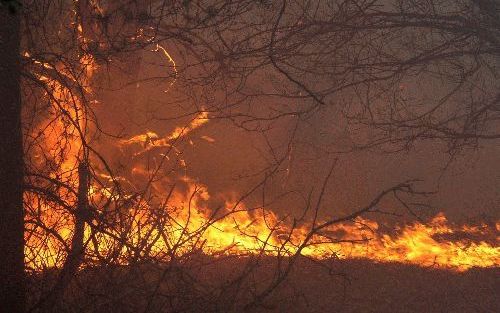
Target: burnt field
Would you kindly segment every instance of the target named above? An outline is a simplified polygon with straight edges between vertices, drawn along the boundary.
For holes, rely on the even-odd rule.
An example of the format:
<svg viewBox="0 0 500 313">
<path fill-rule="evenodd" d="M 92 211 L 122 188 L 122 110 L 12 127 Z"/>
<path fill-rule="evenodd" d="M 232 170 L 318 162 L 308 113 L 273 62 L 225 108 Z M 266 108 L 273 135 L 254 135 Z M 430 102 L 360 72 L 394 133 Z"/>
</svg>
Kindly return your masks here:
<svg viewBox="0 0 500 313">
<path fill-rule="evenodd" d="M 307 259 L 298 259 L 285 279 L 278 285 L 273 285 L 279 279 L 278 270 L 281 264 L 282 274 L 290 259 L 264 258 L 224 257 L 220 258 L 196 257 L 178 264 L 138 264 L 134 266 L 100 267 L 81 271 L 65 295 L 63 302 L 49 309 L 55 312 L 101 312 L 105 313 L 124 312 L 499 312 L 500 300 L 497 295 L 500 288 L 500 270 L 496 268 L 473 268 L 463 273 L 448 269 L 428 268 L 396 263 L 376 263 L 365 260 L 337 260 L 311 261 Z M 51 289 L 53 273 L 45 273 L 30 277 L 31 301 L 35 312 L 41 294 Z"/>
</svg>

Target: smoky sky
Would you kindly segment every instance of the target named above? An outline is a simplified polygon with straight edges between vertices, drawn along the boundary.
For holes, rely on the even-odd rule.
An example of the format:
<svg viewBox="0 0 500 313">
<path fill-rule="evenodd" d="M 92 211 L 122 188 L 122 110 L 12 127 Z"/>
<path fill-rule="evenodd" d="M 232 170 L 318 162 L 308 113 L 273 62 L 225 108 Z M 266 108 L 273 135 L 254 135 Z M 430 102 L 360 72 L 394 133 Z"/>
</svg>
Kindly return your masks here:
<svg viewBox="0 0 500 313">
<path fill-rule="evenodd" d="M 419 142 L 397 152 L 382 148 L 349 150 L 351 144 L 372 136 L 375 131 L 367 126 L 351 125 L 342 114 L 343 103 L 354 98 L 353 92 L 331 92 L 326 99 L 327 104 L 303 117 L 290 115 L 264 122 L 242 123 L 233 116 L 269 116 L 278 112 L 287 112 L 290 106 L 301 109 L 311 107 L 311 99 L 303 96 L 299 88 L 284 77 L 278 70 L 267 65 L 247 76 L 244 81 L 230 73 L 218 73 L 237 63 L 230 57 L 224 58 L 223 47 L 211 47 L 222 51 L 213 62 L 189 67 L 190 57 L 166 40 L 163 44 L 181 72 L 175 74 L 172 62 L 153 45 L 142 51 L 131 52 L 102 67 L 95 78 L 97 104 L 95 109 L 100 125 L 105 132 L 124 139 L 149 131 L 165 137 L 176 127 L 186 125 L 199 111 L 223 108 L 209 113 L 209 122 L 189 133 L 177 145 L 176 157 L 171 159 L 171 171 L 162 173 L 173 178 L 187 175 L 208 187 L 216 202 L 228 197 L 245 194 L 262 179 L 270 165 L 280 156 L 286 156 L 279 171 L 268 177 L 265 184 L 245 200 L 250 206 L 265 202 L 266 206 L 282 214 L 299 214 L 303 210 L 309 194 L 317 196 L 328 170 L 335 163 L 332 178 L 328 183 L 321 211 L 323 215 L 340 216 L 367 204 L 381 191 L 403 181 L 414 179 L 421 180 L 415 184 L 419 189 L 432 192 L 423 200 L 429 207 L 423 206 L 417 211 L 425 217 L 442 211 L 455 220 L 481 216 L 497 219 L 500 194 L 500 147 L 496 141 L 482 141 L 476 146 L 451 154 L 446 144 L 436 139 Z M 423 106 L 444 96 L 453 86 L 439 79 L 416 74 L 401 80 L 399 96 Z M 116 144 L 117 138 L 102 134 L 95 142 L 118 171 L 152 160 L 155 156 L 165 152 L 161 148 L 150 151 L 147 156 L 134 157 L 140 146 L 125 149 Z M 336 65 L 343 58 L 351 58 L 350 49 L 326 51 L 322 59 L 290 57 L 297 67 L 316 67 L 321 74 L 321 66 Z M 360 38 L 358 42 L 371 41 L 400 51 L 399 56 L 411 55 L 412 47 L 397 46 L 390 37 L 376 37 Z M 319 90 L 340 78 L 332 76 L 319 76 L 314 74 L 301 76 L 302 82 Z M 305 52 L 329 48 L 321 34 L 311 33 L 317 38 L 306 46 Z M 201 83 L 202 69 L 212 66 L 223 79 Z M 412 40 L 435 41 L 436 36 L 417 32 Z M 261 8 L 259 17 L 245 17 L 252 22 L 274 16 Z M 287 43 L 309 35 L 305 33 L 290 38 L 282 45 L 280 53 L 286 54 Z M 387 202 L 388 209 L 409 216 L 401 206 Z M 245 70 L 255 65 L 257 60 L 248 58 Z M 284 19 L 284 23 L 296 23 L 292 14 Z M 494 90 L 496 81 L 486 81 L 484 85 Z M 181 167 L 173 164 L 182 158 L 186 165 Z M 338 43 L 347 38 L 340 37 L 331 39 Z M 445 74 L 454 75 L 451 65 Z M 234 39 L 239 35 L 233 32 L 227 37 Z M 382 97 L 377 105 L 385 105 Z M 329 15 L 326 9 L 320 17 Z M 460 94 L 451 102 L 460 100 Z"/>
<path fill-rule="evenodd" d="M 262 178 L 261 172 L 272 160 L 273 154 L 285 151 L 292 127 L 296 127 L 291 149 L 282 171 L 267 180 L 264 188 L 267 199 L 266 205 L 280 214 L 299 214 L 304 208 L 308 193 L 316 194 L 330 166 L 337 159 L 332 178 L 328 184 L 322 207 L 322 215 L 335 216 L 346 214 L 366 204 L 381 191 L 395 184 L 410 179 L 422 179 L 417 185 L 419 189 L 435 192 L 424 200 L 431 206 L 417 211 L 423 216 L 430 216 L 441 211 L 446 213 L 450 218 L 458 220 L 476 216 L 498 217 L 500 170 L 500 148 L 493 143 L 482 146 L 478 149 L 465 150 L 450 161 L 451 156 L 446 151 L 446 146 L 438 142 L 421 143 L 407 151 L 389 153 L 375 149 L 336 153 L 325 152 L 321 147 L 342 148 L 349 140 L 349 132 L 334 106 L 321 110 L 299 123 L 293 118 L 286 118 L 273 123 L 264 133 L 245 129 L 228 119 L 215 118 L 187 135 L 178 146 L 181 158 L 186 162 L 186 167 L 180 168 L 172 165 L 173 171 L 165 174 L 174 177 L 186 175 L 207 186 L 209 191 L 214 197 L 214 206 L 225 198 L 244 194 Z M 101 126 L 105 131 L 126 139 L 152 130 L 161 137 L 169 134 L 175 127 L 186 125 L 193 116 L 181 117 L 184 113 L 198 109 L 201 105 L 186 97 L 180 86 L 175 85 L 165 93 L 172 80 L 168 78 L 131 84 L 120 84 L 131 79 L 120 70 L 110 68 L 100 77 L 102 89 L 97 93 L 98 104 L 96 110 Z M 134 151 L 121 148 L 116 145 L 116 139 L 102 134 L 97 141 L 101 149 L 114 167 L 130 168 L 136 164 L 148 161 L 133 156 Z M 148 76 L 162 75 L 171 70 L 157 52 L 145 52 L 140 55 L 142 64 L 141 75 Z M 262 196 L 262 187 L 246 200 L 249 204 L 260 205 Z M 275 100 L 263 97 L 253 104 L 263 106 Z M 150 157 L 162 153 L 162 149 L 150 151 Z M 396 204 L 392 210 L 405 214 Z M 123 67 L 134 60 L 125 59 Z M 365 136 L 370 130 L 363 130 Z"/>
</svg>

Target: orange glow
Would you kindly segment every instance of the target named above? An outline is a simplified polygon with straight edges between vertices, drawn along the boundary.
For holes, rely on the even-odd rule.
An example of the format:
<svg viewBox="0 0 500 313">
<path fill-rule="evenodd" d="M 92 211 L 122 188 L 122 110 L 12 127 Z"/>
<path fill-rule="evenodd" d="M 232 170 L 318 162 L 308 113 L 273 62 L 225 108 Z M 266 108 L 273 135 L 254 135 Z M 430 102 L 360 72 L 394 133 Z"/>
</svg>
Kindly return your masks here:
<svg viewBox="0 0 500 313">
<path fill-rule="evenodd" d="M 419 222 L 397 227 L 394 235 L 381 232 L 377 222 L 359 217 L 352 221 L 333 225 L 310 237 L 311 225 L 305 221 L 294 227 L 291 219 L 283 219 L 275 213 L 265 208 L 248 209 L 244 204 L 229 200 L 218 210 L 206 206 L 210 196 L 207 188 L 188 177 L 183 177 L 176 183 L 184 187 L 171 192 L 165 187 L 174 184 L 165 179 L 152 182 L 150 200 L 143 195 L 121 195 L 122 206 L 110 204 L 94 213 L 113 223 L 103 224 L 93 219 L 86 227 L 86 264 L 98 263 L 102 258 L 122 265 L 145 257 L 167 262 L 173 256 L 198 251 L 211 255 L 235 254 L 240 255 L 256 254 L 290 256 L 297 253 L 317 259 L 336 258 L 364 258 L 379 262 L 395 262 L 415 264 L 421 266 L 437 266 L 461 271 L 476 267 L 496 267 L 500 265 L 500 249 L 497 244 L 500 227 L 498 222 L 494 230 L 486 225 L 454 225 L 442 214 L 436 215 L 427 225 Z M 27 209 L 26 262 L 29 269 L 37 270 L 62 265 L 67 252 L 65 245 L 71 241 L 74 223 L 71 211 L 56 203 L 37 199 L 27 192 L 25 198 L 28 203 L 38 201 L 36 210 Z M 78 130 L 85 129 L 82 101 L 58 81 L 40 76 L 52 92 L 51 102 L 61 107 L 77 125 L 71 125 L 63 118 L 41 124 L 38 129 L 51 129 L 40 148 L 34 152 L 34 159 L 46 149 L 57 146 L 63 133 L 69 144 L 63 154 L 55 156 L 59 168 L 50 173 L 52 178 L 66 182 L 76 190 L 77 178 L 76 168 L 81 157 L 82 137 Z M 169 134 L 162 137 L 151 131 L 120 141 L 119 146 L 142 145 L 143 149 L 138 153 L 145 153 L 155 148 L 174 147 L 174 143 L 209 121 L 208 113 L 202 111 L 184 127 L 177 127 Z M 101 204 L 120 198 L 111 189 L 94 182 L 88 196 L 98 209 Z M 80 60 L 85 71 L 83 86 L 87 86 L 95 68 L 93 58 L 84 55 Z M 148 177 L 152 171 L 138 165 L 130 169 L 131 177 Z M 71 193 L 59 193 L 55 194 L 70 207 L 76 204 L 76 196 Z M 485 240 L 474 241 L 467 239 L 467 235 L 493 238 L 493 242 Z M 172 64 L 177 75 L 174 60 L 163 47 L 158 46 Z M 112 178 L 108 174 L 95 173 L 109 182 Z M 41 158 L 38 167 L 42 168 L 48 165 Z M 201 136 L 208 142 L 214 142 L 213 137 Z M 37 217 L 44 227 L 31 222 Z M 130 178 L 120 177 L 121 180 L 129 182 Z M 450 239 L 459 234 L 464 235 L 457 239 Z M 50 69 L 50 65 L 42 65 Z"/>
<path fill-rule="evenodd" d="M 101 233 L 97 234 L 88 227 L 86 233 L 88 239 L 93 233 L 98 242 L 98 246 L 89 246 L 87 252 L 92 264 L 97 254 L 102 256 L 117 253 L 114 260 L 120 264 L 127 264 L 135 255 L 134 247 L 143 247 L 138 257 L 152 257 L 159 260 L 169 261 L 172 254 L 179 255 L 198 250 L 210 255 L 233 254 L 240 255 L 257 254 L 291 256 L 297 252 L 310 230 L 310 226 L 306 223 L 293 229 L 289 220 L 282 220 L 274 213 L 263 208 L 249 210 L 242 204 L 236 204 L 228 201 L 222 209 L 215 212 L 203 204 L 211 197 L 206 188 L 185 177 L 181 181 L 187 188 L 185 192 L 175 191 L 171 194 L 168 207 L 159 209 L 142 202 L 129 210 L 128 222 L 130 226 L 126 235 L 127 245 L 119 244 L 115 238 L 120 235 L 120 230 L 109 228 L 109 234 Z M 462 271 L 475 267 L 495 267 L 500 265 L 500 247 L 486 241 L 470 241 L 466 235 L 480 235 L 488 239 L 499 231 L 498 224 L 494 230 L 485 225 L 452 225 L 443 214 L 439 214 L 426 224 L 417 223 L 396 227 L 396 232 L 392 235 L 380 232 L 378 223 L 367 219 L 358 218 L 350 222 L 333 225 L 320 234 L 312 236 L 311 241 L 302 248 L 301 254 L 318 259 L 335 258 L 343 259 L 364 258 L 379 262 L 395 262 L 413 264 L 421 266 L 434 266 Z M 45 243 L 45 250 L 28 251 L 30 268 L 36 268 L 61 265 L 64 253 L 55 241 Z M 71 219 L 66 216 L 57 216 L 49 208 L 46 213 L 60 224 L 57 229 L 60 236 L 69 242 L 71 234 Z M 106 198 L 105 190 L 92 189 L 90 197 L 97 202 L 99 197 Z M 460 239 L 454 240 L 439 238 L 445 234 L 449 239 L 458 234 L 463 235 Z M 498 242 L 498 237 L 494 235 L 493 241 Z M 146 250 L 148 255 L 142 255 Z"/>
<path fill-rule="evenodd" d="M 162 138 L 157 134 L 155 132 L 149 131 L 144 134 L 137 135 L 130 138 L 126 140 L 121 140 L 121 145 L 124 146 L 134 144 L 138 144 L 143 145 L 144 148 L 145 149 L 135 154 L 141 154 L 150 150 L 154 148 L 169 147 L 173 147 L 173 143 L 179 139 L 186 136 L 192 131 L 200 127 L 208 122 L 208 112 L 203 111 L 198 113 L 196 117 L 192 119 L 188 125 L 183 127 L 177 127 L 169 134 Z"/>
</svg>

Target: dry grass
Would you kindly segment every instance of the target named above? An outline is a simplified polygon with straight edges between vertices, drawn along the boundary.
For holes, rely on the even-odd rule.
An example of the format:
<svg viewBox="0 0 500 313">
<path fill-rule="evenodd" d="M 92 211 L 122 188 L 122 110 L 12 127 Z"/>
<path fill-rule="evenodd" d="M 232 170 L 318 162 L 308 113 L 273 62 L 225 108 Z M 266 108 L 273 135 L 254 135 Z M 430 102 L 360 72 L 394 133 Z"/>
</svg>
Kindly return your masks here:
<svg viewBox="0 0 500 313">
<path fill-rule="evenodd" d="M 259 305 L 248 311 L 255 312 L 439 312 L 500 312 L 500 299 L 496 296 L 500 290 L 500 269 L 473 269 L 463 273 L 399 264 L 378 264 L 363 260 L 313 262 L 303 259 L 298 262 L 286 281 L 278 287 Z M 251 302 L 254 297 L 276 278 L 277 260 L 272 258 L 258 259 L 232 257 L 220 259 L 196 257 L 175 266 L 170 264 L 166 265 L 143 264 L 129 267 L 101 267 L 82 271 L 67 294 L 64 303 L 53 309 L 58 312 L 100 312 L 105 313 L 124 312 L 242 312 L 245 304 Z M 34 302 L 42 290 L 47 290 L 54 273 L 46 273 L 32 278 L 32 296 Z M 240 280 L 236 279 L 249 264 L 256 266 Z"/>
</svg>

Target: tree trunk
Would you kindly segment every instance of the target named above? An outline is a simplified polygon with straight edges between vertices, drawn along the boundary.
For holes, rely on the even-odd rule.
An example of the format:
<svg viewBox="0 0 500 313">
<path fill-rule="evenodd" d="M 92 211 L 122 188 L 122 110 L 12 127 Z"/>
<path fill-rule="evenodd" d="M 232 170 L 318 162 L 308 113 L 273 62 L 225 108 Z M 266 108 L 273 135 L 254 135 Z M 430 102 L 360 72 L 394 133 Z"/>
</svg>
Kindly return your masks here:
<svg viewBox="0 0 500 313">
<path fill-rule="evenodd" d="M 0 258 L 0 312 L 18 313 L 24 311 L 25 301 L 24 248 L 23 180 L 23 158 L 21 116 L 20 63 L 20 16 L 8 11 L 5 6 L 0 6 L 0 154 L 1 158 L 0 165 L 0 250 L 2 254 Z"/>
<path fill-rule="evenodd" d="M 56 283 L 41 305 L 42 309 L 41 312 L 51 312 L 59 303 L 64 296 L 64 294 L 74 277 L 75 277 L 83 259 L 85 247 L 84 246 L 84 235 L 85 223 L 89 218 L 88 198 L 89 184 L 89 174 L 88 165 L 84 162 L 79 163 L 78 171 L 79 181 L 77 205 L 74 216 L 75 222 L 74 231 L 71 244 L 71 249 L 68 253 L 66 260 L 62 268 Z"/>
</svg>

